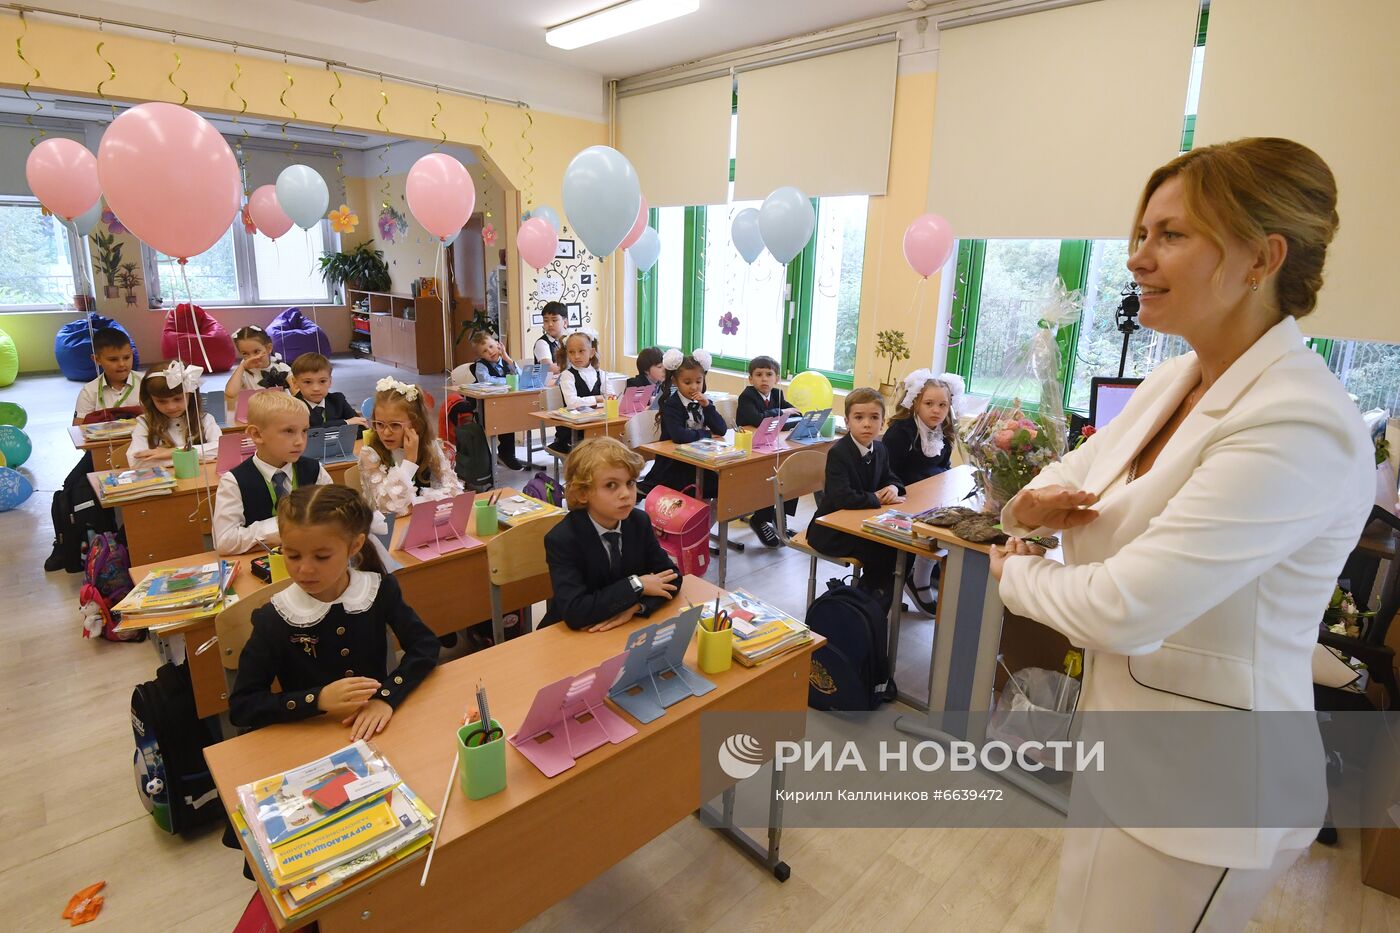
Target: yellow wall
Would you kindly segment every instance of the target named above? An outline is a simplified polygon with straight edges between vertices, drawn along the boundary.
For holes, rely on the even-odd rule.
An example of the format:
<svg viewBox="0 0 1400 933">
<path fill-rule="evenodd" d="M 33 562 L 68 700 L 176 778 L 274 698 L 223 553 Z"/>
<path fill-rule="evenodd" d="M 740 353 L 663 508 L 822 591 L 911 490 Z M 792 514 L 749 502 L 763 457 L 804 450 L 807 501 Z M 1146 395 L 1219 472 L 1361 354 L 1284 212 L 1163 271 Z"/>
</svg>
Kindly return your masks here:
<svg viewBox="0 0 1400 933">
<path fill-rule="evenodd" d="M 290 64 L 214 49 L 144 39 L 105 32 L 103 53 L 117 71 L 114 79 L 93 51 L 98 35 L 97 30 L 31 19 L 23 38 L 24 54 L 32 69 L 13 55 L 0 57 L 0 84 L 17 88 L 28 81 L 32 90 L 94 97 L 100 81 L 107 96 L 126 101 L 182 101 L 182 88 L 191 107 L 228 113 L 247 112 L 254 115 L 396 136 L 439 139 L 431 124 L 437 100 L 443 105 L 436 122 L 451 142 L 476 146 L 484 155 L 496 187 L 506 190 L 504 213 L 495 223 L 507 249 L 512 296 L 522 294 L 524 282 L 513 241 L 521 203 L 561 205 L 561 177 L 572 156 L 585 147 L 606 142 L 607 130 L 604 124 L 545 112 L 532 112 L 529 128 L 525 110 L 393 82 L 345 73 L 338 93 L 334 76 L 324 68 Z M 52 336 L 72 312 L 4 315 L 0 325 L 16 339 L 24 371 L 57 368 L 52 356 Z M 118 315 L 154 360 L 162 314 L 143 309 Z M 17 16 L 0 17 L 0 41 L 12 47 L 23 29 Z M 221 308 L 217 315 L 231 328 L 247 322 Z M 253 318 L 276 315 L 277 307 L 252 311 Z M 182 64 L 171 83 L 177 50 Z M 153 343 L 143 337 L 151 332 L 158 336 Z M 510 308 L 519 322 L 519 306 Z"/>
</svg>

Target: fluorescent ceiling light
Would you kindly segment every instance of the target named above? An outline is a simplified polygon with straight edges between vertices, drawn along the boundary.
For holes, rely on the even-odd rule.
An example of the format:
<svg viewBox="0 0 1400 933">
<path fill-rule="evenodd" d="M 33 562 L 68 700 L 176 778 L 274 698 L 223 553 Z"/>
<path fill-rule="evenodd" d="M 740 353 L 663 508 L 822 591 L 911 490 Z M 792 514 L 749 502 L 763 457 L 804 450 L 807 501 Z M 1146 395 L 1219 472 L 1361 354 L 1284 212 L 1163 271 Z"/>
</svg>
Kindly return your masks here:
<svg viewBox="0 0 1400 933">
<path fill-rule="evenodd" d="M 561 49 L 571 50 L 655 25 L 697 11 L 700 0 L 626 0 L 624 2 L 547 29 L 545 38 L 548 44 Z"/>
</svg>

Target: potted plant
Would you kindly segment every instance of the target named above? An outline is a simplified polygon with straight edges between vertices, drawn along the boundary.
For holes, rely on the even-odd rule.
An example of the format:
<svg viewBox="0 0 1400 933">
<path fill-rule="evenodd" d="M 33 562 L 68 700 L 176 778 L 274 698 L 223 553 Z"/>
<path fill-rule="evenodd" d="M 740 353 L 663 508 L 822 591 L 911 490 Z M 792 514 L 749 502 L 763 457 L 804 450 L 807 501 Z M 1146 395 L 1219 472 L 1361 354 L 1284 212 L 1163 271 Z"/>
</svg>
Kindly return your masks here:
<svg viewBox="0 0 1400 933">
<path fill-rule="evenodd" d="M 880 392 L 888 404 L 893 404 L 896 386 L 892 379 L 893 367 L 897 361 L 907 360 L 911 355 L 904 332 L 897 330 L 885 330 L 877 333 L 876 355 L 880 358 L 888 358 L 889 362 L 886 376 L 880 386 Z"/>
<path fill-rule="evenodd" d="M 106 281 L 104 288 L 104 296 L 110 299 L 118 297 L 117 276 L 121 268 L 124 244 L 118 241 L 115 234 L 98 231 L 90 236 L 95 248 L 93 258 L 94 270 L 102 274 Z"/>
<path fill-rule="evenodd" d="M 141 286 L 142 282 L 140 277 L 136 271 L 138 265 L 134 262 L 124 262 L 116 276 L 117 286 L 126 291 L 126 305 L 136 305 L 134 289 Z"/>
<path fill-rule="evenodd" d="M 388 291 L 391 283 L 388 265 L 384 260 L 382 251 L 374 248 L 372 241 L 365 241 L 347 252 L 326 251 L 319 259 L 321 277 L 336 289 L 350 288 L 369 291 Z"/>
</svg>

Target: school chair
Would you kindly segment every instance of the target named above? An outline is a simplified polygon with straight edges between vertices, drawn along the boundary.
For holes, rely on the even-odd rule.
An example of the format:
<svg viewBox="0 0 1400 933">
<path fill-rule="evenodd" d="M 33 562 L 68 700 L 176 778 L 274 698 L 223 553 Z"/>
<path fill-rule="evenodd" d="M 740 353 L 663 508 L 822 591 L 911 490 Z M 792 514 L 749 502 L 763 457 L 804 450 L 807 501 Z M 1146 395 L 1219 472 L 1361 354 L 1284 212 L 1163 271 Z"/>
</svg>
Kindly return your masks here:
<svg viewBox="0 0 1400 933">
<path fill-rule="evenodd" d="M 340 480 L 340 484 L 357 491 L 362 491 L 361 472 L 358 461 L 347 468 L 342 475 Z"/>
<path fill-rule="evenodd" d="M 624 441 L 629 448 L 636 450 L 644 444 L 660 441 L 660 427 L 656 410 L 647 409 L 630 416 L 624 428 Z"/>
<path fill-rule="evenodd" d="M 543 579 L 541 583 L 527 594 L 520 624 L 523 635 L 532 629 L 529 612 L 534 603 L 551 599 L 553 592 L 545 556 L 544 537 L 564 516 L 563 512 L 555 515 L 538 518 L 496 534 L 487 540 L 487 549 L 493 640 L 497 646 L 504 642 L 504 613 L 502 603 L 502 589 L 509 584 L 535 579 Z"/>
<path fill-rule="evenodd" d="M 242 651 L 252 633 L 252 612 L 268 603 L 274 595 L 289 586 L 293 581 L 286 579 L 260 588 L 217 614 L 215 618 L 215 642 L 224 671 L 226 684 L 225 699 L 232 693 Z M 233 738 L 239 731 L 232 725 L 226 708 L 220 715 L 221 730 L 225 738 Z"/>
<path fill-rule="evenodd" d="M 821 553 L 808 544 L 805 532 L 789 535 L 784 505 L 785 499 L 795 497 L 804 491 L 820 487 L 825 480 L 826 457 L 820 452 L 808 450 L 795 452 L 779 459 L 779 465 L 774 477 L 774 508 L 777 530 L 783 545 L 808 555 L 810 563 L 806 605 L 811 606 L 816 595 L 817 563 L 819 559 L 838 564 L 851 569 L 854 581 L 860 580 L 861 562 L 854 557 L 835 557 Z"/>
</svg>

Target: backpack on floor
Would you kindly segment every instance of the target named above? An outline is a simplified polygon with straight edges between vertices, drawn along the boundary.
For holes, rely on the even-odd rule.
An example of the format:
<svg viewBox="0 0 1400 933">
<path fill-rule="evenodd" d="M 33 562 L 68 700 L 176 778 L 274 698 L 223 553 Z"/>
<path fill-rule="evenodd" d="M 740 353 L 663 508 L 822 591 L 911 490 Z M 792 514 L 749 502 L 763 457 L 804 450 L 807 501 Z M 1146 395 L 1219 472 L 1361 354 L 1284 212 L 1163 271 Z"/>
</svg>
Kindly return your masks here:
<svg viewBox="0 0 1400 933">
<path fill-rule="evenodd" d="M 197 715 L 191 678 L 187 666 L 165 663 L 157 670 L 155 679 L 139 685 L 133 689 L 130 714 L 135 744 L 133 764 L 138 796 L 158 826 L 173 835 L 224 817 L 224 811 L 203 755 L 204 749 L 217 741 Z"/>
<path fill-rule="evenodd" d="M 84 556 L 90 533 L 116 531 L 115 512 L 111 509 L 102 507 L 86 478 L 87 473 L 93 470 L 90 454 L 85 460 L 86 469 L 76 468 L 66 480 L 63 487 L 54 493 L 51 505 L 51 519 L 59 552 L 63 560 L 63 569 L 70 573 L 79 573 L 84 571 Z"/>
<path fill-rule="evenodd" d="M 645 511 L 661 546 L 670 556 L 683 576 L 702 576 L 708 568 L 710 560 L 709 544 L 711 517 L 709 504 L 683 491 L 678 491 L 662 485 L 655 485 L 648 494 L 645 503 Z M 692 492 L 696 489 L 692 484 L 685 489 Z"/>
<path fill-rule="evenodd" d="M 872 710 L 895 697 L 895 686 L 888 667 L 888 620 L 875 599 L 863 590 L 836 580 L 828 582 L 828 590 L 814 601 L 807 610 L 806 623 L 812 632 L 822 635 L 827 641 L 813 653 L 809 680 L 809 707 L 821 710 Z"/>
<path fill-rule="evenodd" d="M 454 466 L 456 474 L 468 488 L 480 491 L 490 488 L 492 483 L 491 466 L 491 453 L 488 440 L 480 423 L 475 421 L 458 424 L 455 430 L 456 453 Z"/>
<path fill-rule="evenodd" d="M 565 501 L 563 485 L 555 480 L 548 472 L 538 471 L 526 484 L 522 490 L 523 494 L 558 507 L 565 507 Z"/>
<path fill-rule="evenodd" d="M 104 532 L 93 536 L 87 548 L 84 575 L 84 584 L 80 592 L 80 610 L 84 616 L 84 637 L 90 637 L 95 626 L 95 613 L 102 617 L 101 637 L 111 641 L 143 641 L 146 636 L 146 631 L 116 632 L 116 626 L 119 620 L 110 610 L 133 589 L 128 549 L 115 532 Z"/>
</svg>

